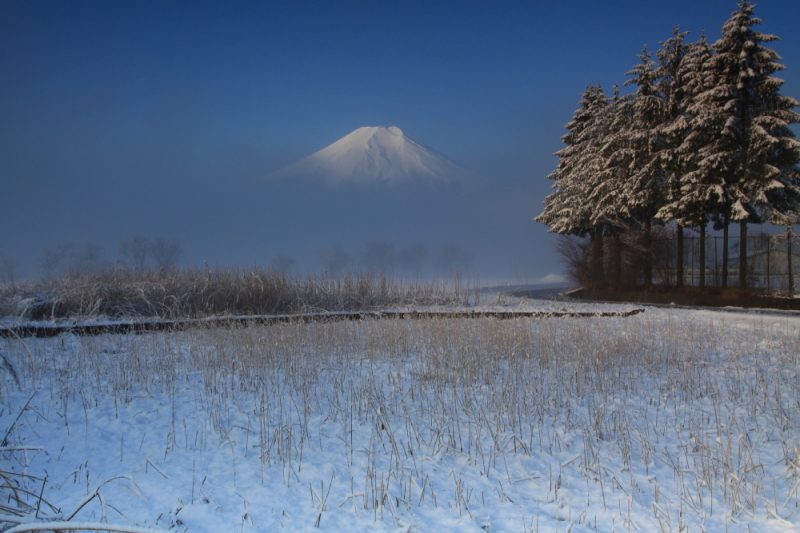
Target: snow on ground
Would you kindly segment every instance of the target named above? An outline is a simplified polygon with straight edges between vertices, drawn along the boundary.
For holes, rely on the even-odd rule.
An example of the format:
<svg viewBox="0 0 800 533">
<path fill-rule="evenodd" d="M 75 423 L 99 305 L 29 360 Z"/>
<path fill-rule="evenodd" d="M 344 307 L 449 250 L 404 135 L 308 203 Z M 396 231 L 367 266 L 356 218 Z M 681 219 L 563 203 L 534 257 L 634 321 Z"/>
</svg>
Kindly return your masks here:
<svg viewBox="0 0 800 533">
<path fill-rule="evenodd" d="M 631 318 L 393 321 L 295 325 L 114 336 L 25 339 L 0 341 L 0 351 L 19 375 L 19 388 L 8 371 L 2 372 L 0 407 L 3 467 L 9 480 L 43 499 L 37 512 L 9 517 L 17 507 L 4 488 L 0 520 L 24 522 L 56 518 L 186 532 L 320 531 L 798 531 L 800 466 L 800 317 L 652 308 Z M 499 296 L 485 308 L 621 310 L 638 306 L 519 301 Z"/>
</svg>

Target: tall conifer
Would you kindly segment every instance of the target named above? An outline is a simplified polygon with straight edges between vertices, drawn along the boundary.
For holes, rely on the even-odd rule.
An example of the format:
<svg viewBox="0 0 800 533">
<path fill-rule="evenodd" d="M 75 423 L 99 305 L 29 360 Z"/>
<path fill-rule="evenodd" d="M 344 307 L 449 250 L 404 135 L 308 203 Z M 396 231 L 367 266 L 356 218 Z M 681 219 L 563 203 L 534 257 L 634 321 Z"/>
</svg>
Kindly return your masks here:
<svg viewBox="0 0 800 533">
<path fill-rule="evenodd" d="M 685 38 L 688 32 L 683 32 L 676 26 L 673 31 L 673 37 L 661 43 L 662 47 L 657 53 L 658 65 L 656 69 L 657 79 L 657 92 L 664 101 L 664 111 L 661 124 L 657 125 L 654 132 L 659 148 L 656 157 L 663 173 L 662 204 L 655 216 L 664 220 L 676 220 L 677 228 L 677 262 L 676 285 L 682 288 L 684 280 L 684 241 L 682 213 L 680 209 L 670 210 L 667 206 L 680 199 L 681 195 L 680 178 L 686 171 L 685 159 L 680 152 L 680 147 L 688 134 L 687 105 L 688 99 L 687 80 L 689 72 L 688 66 L 691 46 L 685 43 Z"/>
<path fill-rule="evenodd" d="M 594 210 L 589 198 L 591 188 L 600 170 L 602 162 L 599 155 L 603 135 L 600 131 L 608 105 L 608 101 L 599 85 L 588 86 L 581 98 L 580 106 L 567 126 L 568 133 L 561 138 L 567 146 L 555 154 L 560 158 L 556 170 L 547 177 L 554 181 L 552 187 L 556 190 L 546 198 L 544 211 L 533 220 L 550 226 L 548 231 L 565 235 L 590 236 L 592 244 L 590 248 L 589 275 L 593 283 L 602 283 L 604 279 L 602 264 L 602 228 L 592 221 L 592 214 Z"/>
<path fill-rule="evenodd" d="M 787 125 L 800 122 L 800 116 L 791 109 L 798 104 L 795 100 L 778 94 L 783 81 L 773 77 L 773 73 L 783 69 L 778 54 L 761 44 L 778 40 L 776 36 L 761 34 L 752 28 L 762 21 L 753 15 L 754 5 L 744 0 L 738 4 L 739 8 L 723 26 L 721 39 L 711 46 L 713 53 L 703 67 L 711 87 L 698 96 L 690 110 L 707 136 L 698 148 L 699 155 L 698 172 L 707 181 L 716 181 L 720 209 L 716 215 L 716 226 L 723 228 L 726 238 L 729 224 L 736 221 L 740 223 L 739 286 L 746 286 L 747 222 L 762 222 L 773 209 L 786 209 L 781 202 L 770 202 L 770 196 L 786 198 L 787 194 L 772 191 L 798 185 L 785 169 L 798 162 L 798 146 Z M 728 246 L 723 246 L 723 284 L 727 281 Z"/>
<path fill-rule="evenodd" d="M 703 32 L 699 40 L 686 46 L 685 53 L 678 71 L 678 76 L 682 90 L 682 101 L 683 113 L 673 122 L 674 140 L 681 143 L 673 153 L 672 171 L 668 175 L 667 197 L 665 204 L 659 212 L 658 216 L 668 220 L 675 219 L 680 226 L 698 228 L 700 233 L 699 262 L 699 286 L 704 287 L 706 266 L 705 256 L 706 246 L 705 238 L 707 225 L 712 214 L 717 212 L 721 189 L 719 175 L 700 169 L 700 162 L 704 159 L 700 149 L 712 136 L 710 125 L 691 113 L 696 109 L 696 98 L 711 88 L 710 77 L 704 68 L 711 56 L 711 51 Z"/>
<path fill-rule="evenodd" d="M 656 155 L 660 147 L 653 133 L 654 128 L 662 122 L 665 111 L 663 101 L 657 93 L 655 63 L 646 46 L 639 56 L 641 62 L 625 75 L 633 76 L 625 83 L 637 85 L 637 93 L 621 98 L 617 97 L 616 102 L 610 109 L 614 110 L 611 130 L 603 149 L 605 171 L 601 175 L 601 186 L 593 190 L 597 200 L 592 203 L 599 207 L 595 212 L 595 220 L 616 223 L 623 221 L 641 226 L 644 230 L 644 283 L 649 286 L 652 282 L 652 259 L 651 228 L 654 217 L 660 206 L 662 173 Z"/>
<path fill-rule="evenodd" d="M 561 138 L 567 146 L 554 154 L 559 157 L 558 167 L 547 178 L 553 180 L 552 188 L 556 190 L 546 198 L 544 211 L 533 220 L 549 225 L 551 232 L 568 235 L 585 236 L 593 227 L 591 219 L 592 208 L 588 202 L 589 190 L 593 178 L 599 170 L 599 140 L 597 132 L 598 121 L 608 104 L 602 89 L 599 85 L 588 86 L 581 97 L 580 104 L 572 119 L 566 126 L 568 133 Z"/>
</svg>

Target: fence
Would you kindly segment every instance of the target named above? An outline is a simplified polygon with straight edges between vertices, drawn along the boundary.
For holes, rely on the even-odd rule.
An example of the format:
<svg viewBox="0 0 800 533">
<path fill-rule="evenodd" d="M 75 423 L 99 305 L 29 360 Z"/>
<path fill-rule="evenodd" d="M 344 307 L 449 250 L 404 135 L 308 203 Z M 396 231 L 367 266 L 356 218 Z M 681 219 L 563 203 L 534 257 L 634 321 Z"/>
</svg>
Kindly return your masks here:
<svg viewBox="0 0 800 533">
<path fill-rule="evenodd" d="M 789 237 L 785 234 L 780 235 L 756 234 L 747 236 L 745 287 L 752 289 L 761 289 L 769 293 L 788 293 L 790 288 L 796 291 L 796 280 L 800 278 L 800 241 L 796 235 Z M 704 240 L 696 236 L 684 237 L 683 284 L 687 286 L 735 287 L 739 285 L 740 275 L 739 271 L 741 250 L 741 237 L 728 237 L 728 255 L 727 270 L 723 264 L 725 238 L 720 236 L 707 236 Z M 676 285 L 678 280 L 678 240 L 674 237 L 663 239 L 655 239 L 653 244 L 654 264 L 654 273 L 661 283 L 671 286 Z M 701 264 L 701 249 L 705 245 L 705 271 L 704 284 Z"/>
<path fill-rule="evenodd" d="M 588 257 L 595 257 L 594 268 L 589 264 L 589 276 L 601 282 L 622 285 L 645 285 L 648 269 L 652 274 L 652 283 L 664 286 L 677 286 L 682 269 L 682 285 L 694 287 L 725 287 L 734 288 L 740 286 L 739 270 L 741 250 L 741 239 L 737 236 L 727 238 L 728 248 L 727 269 L 723 264 L 725 238 L 721 236 L 707 236 L 703 239 L 692 232 L 684 229 L 683 248 L 683 269 L 678 268 L 678 238 L 673 232 L 660 227 L 660 231 L 654 231 L 648 253 L 642 232 L 628 232 L 619 240 L 606 238 L 601 255 L 592 255 L 591 247 L 587 248 Z M 745 280 L 746 288 L 773 295 L 787 296 L 799 290 L 800 270 L 800 237 L 794 233 L 777 235 L 761 233 L 748 235 L 747 239 Z M 705 269 L 702 264 L 703 247 L 705 251 Z"/>
</svg>

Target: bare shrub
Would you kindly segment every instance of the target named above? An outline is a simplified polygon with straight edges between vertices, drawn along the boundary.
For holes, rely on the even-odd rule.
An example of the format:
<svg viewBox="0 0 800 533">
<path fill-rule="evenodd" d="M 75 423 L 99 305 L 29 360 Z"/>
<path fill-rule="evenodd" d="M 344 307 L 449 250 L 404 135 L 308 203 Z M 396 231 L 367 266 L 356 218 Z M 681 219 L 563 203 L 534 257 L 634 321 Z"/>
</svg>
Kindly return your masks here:
<svg viewBox="0 0 800 533">
<path fill-rule="evenodd" d="M 172 269 L 177 267 L 182 251 L 178 239 L 165 239 L 157 238 L 150 246 L 150 254 L 159 268 L 166 269 Z"/>
<path fill-rule="evenodd" d="M 86 275 L 93 272 L 97 272 L 111 268 L 111 263 L 104 255 L 102 251 L 103 247 L 95 243 L 87 242 L 75 248 L 73 248 L 70 255 L 69 270 L 70 275 L 77 276 Z"/>
<path fill-rule="evenodd" d="M 17 261 L 9 256 L 0 251 L 0 283 L 14 283 L 18 266 Z"/>
<path fill-rule="evenodd" d="M 442 245 L 435 253 L 435 263 L 437 268 L 441 273 L 446 275 L 455 272 L 463 272 L 467 271 L 475 255 L 472 251 L 464 248 L 456 244 L 451 243 Z"/>
<path fill-rule="evenodd" d="M 426 247 L 420 243 L 402 248 L 396 253 L 396 262 L 400 271 L 406 275 L 415 276 L 420 276 L 429 257 L 429 253 Z"/>
<path fill-rule="evenodd" d="M 365 243 L 364 248 L 360 254 L 361 263 L 365 270 L 375 272 L 386 272 L 392 269 L 394 261 L 394 253 L 392 244 L 384 241 L 369 241 Z"/>
<path fill-rule="evenodd" d="M 58 274 L 67 267 L 65 264 L 67 258 L 74 248 L 73 243 L 65 243 L 44 248 L 39 256 L 39 263 L 43 277 L 50 277 Z"/>
<path fill-rule="evenodd" d="M 293 256 L 283 253 L 279 253 L 270 259 L 270 266 L 279 274 L 283 276 L 291 276 L 297 268 L 297 263 Z"/>
<path fill-rule="evenodd" d="M 560 262 L 565 266 L 565 277 L 570 281 L 579 285 L 587 285 L 589 277 L 586 259 L 586 252 L 587 242 L 573 236 L 560 236 L 553 241 L 553 247 L 559 257 Z"/>
<path fill-rule="evenodd" d="M 336 245 L 332 245 L 316 251 L 317 262 L 322 270 L 332 275 L 337 276 L 347 271 L 352 265 L 352 257 L 343 247 Z"/>
<path fill-rule="evenodd" d="M 119 244 L 119 253 L 129 266 L 137 270 L 144 270 L 147 263 L 147 258 L 150 253 L 150 243 L 148 238 L 140 235 L 136 235 L 129 240 L 122 240 Z"/>
</svg>

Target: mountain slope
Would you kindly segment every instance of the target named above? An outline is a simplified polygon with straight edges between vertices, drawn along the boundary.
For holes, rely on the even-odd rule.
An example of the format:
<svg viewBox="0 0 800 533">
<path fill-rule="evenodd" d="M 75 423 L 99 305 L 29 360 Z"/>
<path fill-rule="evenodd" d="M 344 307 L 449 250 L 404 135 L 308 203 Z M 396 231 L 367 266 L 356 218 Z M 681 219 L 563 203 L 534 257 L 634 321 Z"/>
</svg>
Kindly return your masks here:
<svg viewBox="0 0 800 533">
<path fill-rule="evenodd" d="M 438 182 L 464 182 L 477 178 L 475 174 L 443 156 L 428 146 L 396 127 L 361 127 L 325 148 L 270 175 L 269 179 L 283 179 L 304 178 L 321 179 L 330 184 L 352 182 L 360 184 L 381 183 L 396 183 L 414 180 Z"/>
</svg>

